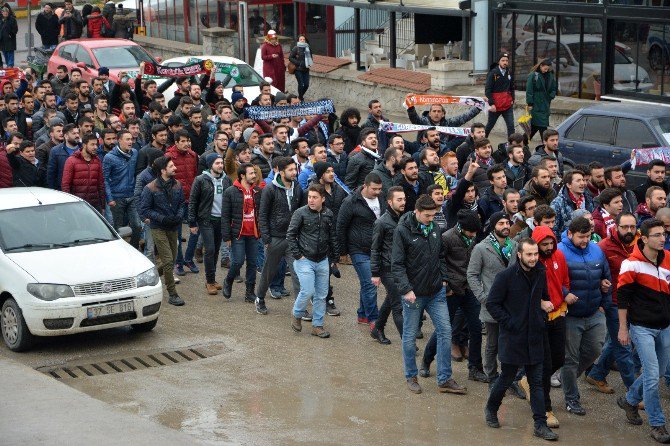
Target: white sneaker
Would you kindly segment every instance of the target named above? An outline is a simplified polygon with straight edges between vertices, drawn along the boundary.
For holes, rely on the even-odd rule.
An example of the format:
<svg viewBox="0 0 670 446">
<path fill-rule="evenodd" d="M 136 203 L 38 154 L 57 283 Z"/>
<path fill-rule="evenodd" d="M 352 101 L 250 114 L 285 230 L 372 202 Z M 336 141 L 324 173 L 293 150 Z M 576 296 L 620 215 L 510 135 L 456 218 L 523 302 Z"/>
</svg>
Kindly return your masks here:
<svg viewBox="0 0 670 446">
<path fill-rule="evenodd" d="M 556 388 L 561 387 L 560 373 L 560 369 L 559 371 L 556 371 L 551 377 L 550 381 L 551 387 L 552 387 Z"/>
</svg>

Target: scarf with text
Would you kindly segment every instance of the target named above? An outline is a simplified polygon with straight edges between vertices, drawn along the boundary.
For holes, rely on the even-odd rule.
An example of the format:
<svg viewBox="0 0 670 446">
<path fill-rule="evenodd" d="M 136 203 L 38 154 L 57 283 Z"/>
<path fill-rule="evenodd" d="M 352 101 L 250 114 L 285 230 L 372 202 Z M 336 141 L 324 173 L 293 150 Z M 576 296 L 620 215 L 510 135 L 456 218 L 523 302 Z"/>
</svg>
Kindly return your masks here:
<svg viewBox="0 0 670 446">
<path fill-rule="evenodd" d="M 283 118 L 289 118 L 297 116 L 304 116 L 334 113 L 334 108 L 332 100 L 320 100 L 322 101 L 309 102 L 296 105 L 276 106 L 251 106 L 246 109 L 247 116 L 254 120 L 265 120 L 265 121 Z"/>
<path fill-rule="evenodd" d="M 631 152 L 631 166 L 633 170 L 638 166 L 644 166 L 650 164 L 654 159 L 659 159 L 668 164 L 670 164 L 670 146 L 666 146 L 664 147 L 633 149 Z"/>
<path fill-rule="evenodd" d="M 488 110 L 488 103 L 482 97 L 466 96 L 439 95 L 417 94 L 408 94 L 405 99 L 403 105 L 406 109 L 418 105 L 432 105 L 436 104 L 440 105 L 449 104 L 458 104 L 477 107 L 481 110 Z"/>
<path fill-rule="evenodd" d="M 205 74 L 210 73 L 214 66 L 212 60 L 206 60 L 188 64 L 181 66 L 171 67 L 148 62 L 144 63 L 143 75 L 151 76 L 170 77 L 187 77 L 200 74 Z"/>
<path fill-rule="evenodd" d="M 380 121 L 379 129 L 384 132 L 389 133 L 402 133 L 422 131 L 432 128 L 436 129 L 440 133 L 462 137 L 467 137 L 470 133 L 470 128 L 454 127 L 433 126 L 413 124 L 403 123 L 395 123 L 384 121 Z"/>
<path fill-rule="evenodd" d="M 239 69 L 236 65 L 232 64 L 228 64 L 216 62 L 212 61 L 213 67 L 211 73 L 231 75 L 229 76 L 238 83 L 242 80 Z M 203 62 L 203 59 L 192 57 L 188 59 L 187 64 Z"/>
</svg>

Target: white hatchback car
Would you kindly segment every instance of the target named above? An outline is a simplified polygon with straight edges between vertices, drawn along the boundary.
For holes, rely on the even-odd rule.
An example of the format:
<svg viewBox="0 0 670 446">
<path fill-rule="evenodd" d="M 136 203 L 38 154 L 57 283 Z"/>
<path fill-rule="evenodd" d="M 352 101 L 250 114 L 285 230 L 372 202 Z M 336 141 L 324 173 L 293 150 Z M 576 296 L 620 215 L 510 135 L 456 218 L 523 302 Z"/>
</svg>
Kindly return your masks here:
<svg viewBox="0 0 670 446">
<path fill-rule="evenodd" d="M 87 202 L 69 194 L 48 189 L 19 187 L 0 190 L 0 329 L 5 343 L 12 351 L 28 350 L 36 336 L 56 336 L 130 325 L 138 331 L 149 331 L 156 325 L 163 296 L 161 280 L 153 263 L 123 240 L 119 234 Z"/>
<path fill-rule="evenodd" d="M 190 59 L 211 60 L 216 64 L 227 65 L 232 65 L 237 70 L 235 78 L 231 78 L 224 87 L 224 97 L 230 101 L 234 86 L 238 85 L 243 87 L 243 93 L 245 98 L 250 102 L 260 94 L 260 83 L 264 81 L 272 82 L 271 78 L 264 78 L 253 68 L 242 60 L 225 56 L 208 56 L 179 57 L 170 59 L 162 62 L 162 65 L 169 66 L 182 66 L 188 63 Z M 173 98 L 176 90 L 176 86 L 168 88 L 164 93 L 166 103 Z M 215 80 L 222 81 L 226 79 L 227 75 L 222 73 L 215 73 Z M 280 91 L 272 85 L 271 90 L 272 95 L 276 95 Z M 162 83 L 162 80 L 157 79 L 158 86 Z"/>
</svg>

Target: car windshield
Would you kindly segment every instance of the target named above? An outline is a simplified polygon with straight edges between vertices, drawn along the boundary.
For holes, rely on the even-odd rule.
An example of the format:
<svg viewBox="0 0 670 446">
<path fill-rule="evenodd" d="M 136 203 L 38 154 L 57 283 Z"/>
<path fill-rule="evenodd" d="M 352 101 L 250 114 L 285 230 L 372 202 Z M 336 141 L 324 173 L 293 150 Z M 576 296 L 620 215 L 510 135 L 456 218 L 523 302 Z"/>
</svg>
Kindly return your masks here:
<svg viewBox="0 0 670 446">
<path fill-rule="evenodd" d="M 670 116 L 666 117 L 662 117 L 657 119 L 651 119 L 651 124 L 656 130 L 656 131 L 662 135 L 667 145 L 670 146 Z"/>
<path fill-rule="evenodd" d="M 584 42 L 583 45 L 584 52 L 583 53 L 583 63 L 588 64 L 600 64 L 602 61 L 602 45 L 597 42 Z M 615 57 L 614 62 L 616 64 L 627 64 L 631 63 L 619 49 L 614 50 Z M 580 53 L 580 46 L 579 42 L 567 44 L 570 51 L 575 57 L 575 58 L 579 63 L 578 57 Z"/>
<path fill-rule="evenodd" d="M 93 48 L 92 51 L 100 66 L 104 66 L 110 68 L 127 68 L 138 67 L 141 62 L 154 62 L 150 55 L 145 50 L 139 46 L 120 46 L 116 47 L 109 47 Z"/>
<path fill-rule="evenodd" d="M 5 210 L 0 212 L 0 246 L 5 253 L 34 251 L 105 242 L 117 239 L 116 234 L 90 206 L 83 202 L 68 203 L 36 206 L 25 208 Z"/>
</svg>

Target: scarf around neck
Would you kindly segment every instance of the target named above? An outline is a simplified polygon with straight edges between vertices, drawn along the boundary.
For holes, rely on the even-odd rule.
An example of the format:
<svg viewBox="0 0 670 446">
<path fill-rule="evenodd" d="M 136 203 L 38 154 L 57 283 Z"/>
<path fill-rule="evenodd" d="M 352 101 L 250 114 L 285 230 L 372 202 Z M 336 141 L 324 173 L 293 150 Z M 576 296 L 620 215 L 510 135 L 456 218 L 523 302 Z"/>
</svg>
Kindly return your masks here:
<svg viewBox="0 0 670 446">
<path fill-rule="evenodd" d="M 307 68 L 311 67 L 313 65 L 313 61 L 310 48 L 308 43 L 304 42 L 298 42 L 297 45 L 300 48 L 304 48 L 305 66 Z"/>
<path fill-rule="evenodd" d="M 460 223 L 457 223 L 456 227 L 458 231 L 461 238 L 466 245 L 466 247 L 469 247 L 474 243 L 475 239 L 474 237 L 469 237 L 466 235 L 464 233 Z"/>
<path fill-rule="evenodd" d="M 510 239 L 506 237 L 505 244 L 501 246 L 493 231 L 487 237 L 489 241 L 495 250 L 500 256 L 506 266 L 508 266 L 509 262 L 512 252 L 512 244 Z"/>
</svg>

